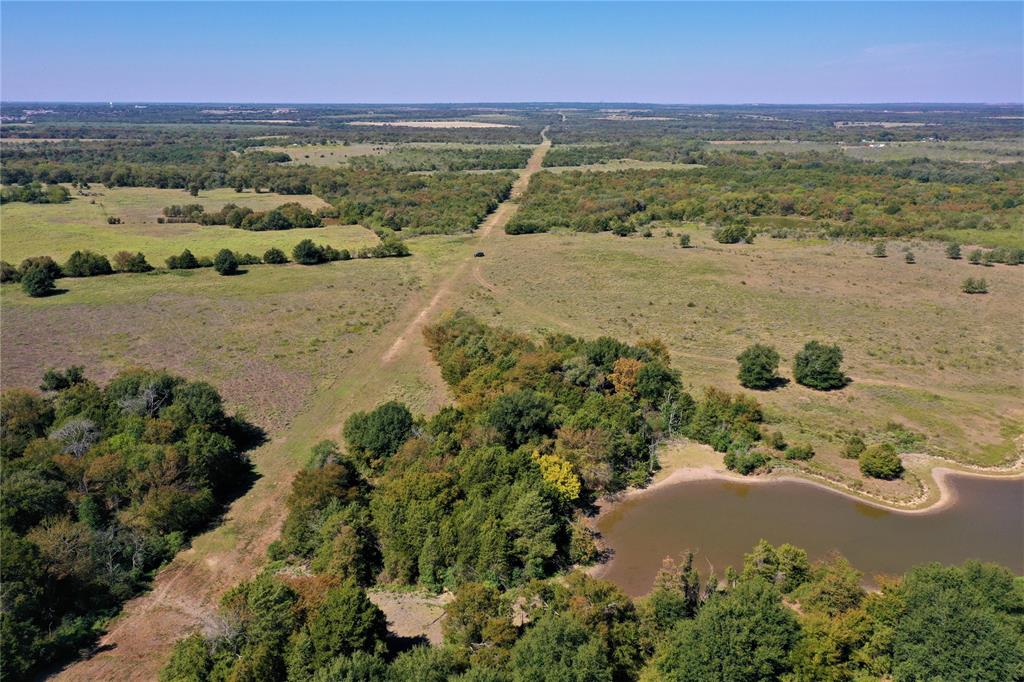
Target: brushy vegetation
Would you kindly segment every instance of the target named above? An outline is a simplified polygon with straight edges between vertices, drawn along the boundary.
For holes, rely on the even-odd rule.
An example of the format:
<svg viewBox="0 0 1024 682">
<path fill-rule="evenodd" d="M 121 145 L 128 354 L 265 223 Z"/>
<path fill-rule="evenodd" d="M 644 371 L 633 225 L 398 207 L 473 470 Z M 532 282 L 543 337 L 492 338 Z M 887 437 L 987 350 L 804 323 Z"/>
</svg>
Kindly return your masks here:
<svg viewBox="0 0 1024 682">
<path fill-rule="evenodd" d="M 567 229 L 587 232 L 633 230 L 657 220 L 698 221 L 714 225 L 747 225 L 751 218 L 770 216 L 803 218 L 807 229 L 835 236 L 885 236 L 926 235 L 935 228 L 1007 229 L 1024 223 L 1020 198 L 1024 193 L 1024 165 L 981 167 L 927 161 L 872 163 L 813 156 L 759 156 L 723 155 L 704 168 L 681 170 L 543 173 L 533 177 L 520 211 L 506 229 L 511 234 Z"/>
<path fill-rule="evenodd" d="M 246 207 L 241 207 L 234 204 L 227 204 L 220 210 L 212 213 L 206 212 L 201 204 L 177 205 L 170 206 L 163 209 L 163 217 L 157 222 L 182 223 L 197 223 L 203 225 L 227 225 L 234 228 L 256 231 L 319 227 L 323 225 L 322 218 L 297 202 L 289 202 L 271 210 L 258 212 Z"/>
<path fill-rule="evenodd" d="M 471 231 L 510 193 L 513 175 L 504 173 L 415 175 L 351 171 L 342 174 L 332 173 L 316 186 L 315 193 L 335 205 L 333 216 L 347 223 L 358 223 L 372 229 L 400 231 L 404 234 L 448 234 Z"/>
<path fill-rule="evenodd" d="M 503 147 L 474 147 L 470 148 L 450 147 L 400 147 L 380 156 L 365 155 L 352 157 L 348 162 L 349 167 L 370 170 L 389 170 L 407 172 L 454 172 L 474 170 L 497 170 L 521 168 L 525 166 L 532 150 L 528 147 Z"/>
<path fill-rule="evenodd" d="M 723 579 L 698 575 L 692 553 L 665 563 L 650 594 L 634 601 L 610 583 L 576 572 L 559 581 L 536 581 L 516 587 L 480 579 L 462 584 L 446 609 L 443 644 L 402 650 L 388 644 L 385 615 L 373 605 L 357 582 L 327 572 L 301 576 L 273 565 L 257 578 L 229 592 L 222 601 L 222 616 L 231 627 L 229 633 L 205 638 L 198 633 L 180 641 L 160 676 L 163 682 L 191 679 L 230 680 L 249 675 L 261 680 L 332 679 L 408 682 L 451 679 L 520 682 L 539 680 L 785 680 L 968 679 L 994 682 L 1015 678 L 1024 662 L 1024 648 L 1018 633 L 1024 625 L 1024 603 L 1011 572 L 997 565 L 969 562 L 957 568 L 931 564 L 912 568 L 904 577 L 887 579 L 880 592 L 866 593 L 861 574 L 839 555 L 812 564 L 803 550 L 789 545 L 775 547 L 762 540 L 745 558 L 741 573 L 729 568 Z M 344 499 L 352 487 L 323 493 Z M 338 538 L 352 538 L 343 525 Z M 338 542 L 358 552 L 349 539 Z"/>
<path fill-rule="evenodd" d="M 122 602 L 144 588 L 151 573 L 183 547 L 189 536 L 209 523 L 246 477 L 249 465 L 241 450 L 254 439 L 252 428 L 225 413 L 219 393 L 205 382 L 188 382 L 165 373 L 136 370 L 123 372 L 102 388 L 84 377 L 80 367 L 63 372 L 50 370 L 44 378 L 45 395 L 19 389 L 6 390 L 1 396 L 0 453 L 3 464 L 3 654 L 5 674 L 17 679 L 39 667 L 65 659 L 92 642 L 101 623 L 115 613 Z"/>
</svg>

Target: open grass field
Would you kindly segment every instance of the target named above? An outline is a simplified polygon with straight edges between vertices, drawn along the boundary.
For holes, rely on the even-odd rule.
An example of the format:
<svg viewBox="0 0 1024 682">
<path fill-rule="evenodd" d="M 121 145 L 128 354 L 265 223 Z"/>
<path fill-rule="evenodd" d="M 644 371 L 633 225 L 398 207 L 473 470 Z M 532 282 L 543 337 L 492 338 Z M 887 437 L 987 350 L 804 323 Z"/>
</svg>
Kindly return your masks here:
<svg viewBox="0 0 1024 682">
<path fill-rule="evenodd" d="M 271 152 L 282 152 L 288 154 L 292 160 L 287 164 L 294 165 L 333 166 L 347 163 L 350 158 L 358 156 L 380 156 L 390 151 L 396 145 L 384 143 L 363 143 L 341 144 L 334 143 L 321 145 L 313 144 L 257 147 L 252 150 Z"/>
<path fill-rule="evenodd" d="M 88 249 L 110 256 L 121 250 L 142 251 L 153 266 L 162 266 L 165 258 L 188 247 L 196 256 L 212 255 L 222 248 L 261 255 L 269 247 L 278 247 L 288 252 L 299 241 L 308 238 L 340 248 L 356 248 L 377 242 L 377 238 L 371 232 L 355 226 L 328 226 L 317 228 L 254 232 L 222 226 L 203 226 L 192 223 L 158 224 L 157 219 L 166 205 L 199 203 L 215 211 L 229 202 L 259 210 L 267 210 L 288 202 L 298 202 L 312 209 L 327 205 L 320 199 L 310 195 L 282 195 L 271 193 L 234 192 L 230 189 L 203 190 L 196 198 L 181 190 L 146 188 L 106 188 L 96 184 L 90 191 L 94 196 L 80 196 L 72 189 L 72 201 L 62 204 L 40 204 L 10 203 L 0 206 L 0 258 L 14 264 L 29 256 L 49 255 L 61 262 L 75 250 Z M 108 225 L 107 216 L 120 217 L 122 224 Z"/>
<path fill-rule="evenodd" d="M 711 141 L 711 147 L 733 151 L 748 151 L 786 153 L 796 153 L 813 151 L 826 152 L 839 150 L 852 157 L 872 161 L 890 161 L 925 157 L 933 160 L 984 163 L 990 162 L 1009 163 L 1024 161 L 1024 139 L 975 140 L 887 142 L 885 146 L 853 145 L 806 141 L 762 141 L 752 142 L 730 141 Z"/>
</svg>

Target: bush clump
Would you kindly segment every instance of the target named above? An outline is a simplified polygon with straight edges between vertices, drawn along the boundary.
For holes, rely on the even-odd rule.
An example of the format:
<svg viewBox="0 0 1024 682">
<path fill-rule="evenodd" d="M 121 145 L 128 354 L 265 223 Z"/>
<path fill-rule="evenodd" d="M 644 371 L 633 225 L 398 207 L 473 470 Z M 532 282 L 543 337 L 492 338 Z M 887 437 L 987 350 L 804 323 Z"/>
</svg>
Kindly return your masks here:
<svg viewBox="0 0 1024 682">
<path fill-rule="evenodd" d="M 886 480 L 892 480 L 902 476 L 904 469 L 902 463 L 893 446 L 889 444 L 877 444 L 866 448 L 859 457 L 859 466 L 862 474 L 874 478 Z"/>
<path fill-rule="evenodd" d="M 46 296 L 53 292 L 55 288 L 54 280 L 49 270 L 43 267 L 36 267 L 30 269 L 22 275 L 20 280 L 23 291 L 30 297 L 41 297 Z"/>
<path fill-rule="evenodd" d="M 153 268 L 146 260 L 144 254 L 141 252 L 132 253 L 127 251 L 120 251 L 113 256 L 113 264 L 114 270 L 118 272 L 135 273 L 150 272 Z"/>
<path fill-rule="evenodd" d="M 87 277 L 112 274 L 113 270 L 107 257 L 90 251 L 75 251 L 61 269 L 66 277 Z"/>
<path fill-rule="evenodd" d="M 776 386 L 779 381 L 777 371 L 780 360 L 778 352 L 770 346 L 762 344 L 754 344 L 746 349 L 736 357 L 740 367 L 738 377 L 740 382 L 744 387 L 759 390 L 765 390 Z"/>
<path fill-rule="evenodd" d="M 742 242 L 749 244 L 753 242 L 754 238 L 754 233 L 746 226 L 739 224 L 731 224 L 719 226 L 714 228 L 712 234 L 713 238 L 720 243 L 727 244 L 734 244 Z"/>
<path fill-rule="evenodd" d="M 225 276 L 237 274 L 239 265 L 238 260 L 233 252 L 228 249 L 221 249 L 214 258 L 213 265 L 214 269 L 221 275 Z"/>
<path fill-rule="evenodd" d="M 964 293 L 971 294 L 988 294 L 988 288 L 987 281 L 983 278 L 975 278 L 971 277 L 966 279 L 962 284 L 961 288 Z"/>
<path fill-rule="evenodd" d="M 810 341 L 794 358 L 794 378 L 797 383 L 818 390 L 831 390 L 844 387 L 848 380 L 841 369 L 843 354 L 838 345 L 824 345 L 817 341 Z"/>
<path fill-rule="evenodd" d="M 807 461 L 814 457 L 815 453 L 813 447 L 807 444 L 801 444 L 799 445 L 792 445 L 785 450 L 785 458 L 789 460 L 796 460 Z"/>
<path fill-rule="evenodd" d="M 288 262 L 288 259 L 286 255 L 281 249 L 275 248 L 270 248 L 263 254 L 263 262 L 267 264 L 283 264 Z"/>
<path fill-rule="evenodd" d="M 180 255 L 167 257 L 166 262 L 168 269 L 193 269 L 201 267 L 201 264 L 191 252 L 190 250 L 186 249 Z"/>
</svg>

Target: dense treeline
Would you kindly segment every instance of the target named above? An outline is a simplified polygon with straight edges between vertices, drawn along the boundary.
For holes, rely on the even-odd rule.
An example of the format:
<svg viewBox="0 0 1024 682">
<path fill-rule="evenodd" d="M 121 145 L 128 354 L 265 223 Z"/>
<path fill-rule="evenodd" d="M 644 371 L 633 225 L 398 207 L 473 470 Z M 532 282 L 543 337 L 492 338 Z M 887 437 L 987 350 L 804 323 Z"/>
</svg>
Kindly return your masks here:
<svg viewBox="0 0 1024 682">
<path fill-rule="evenodd" d="M 43 379 L 43 394 L 12 388 L 0 395 L 0 455 L 3 465 L 2 641 L 5 678 L 20 679 L 33 669 L 61 661 L 93 641 L 103 620 L 114 614 L 122 602 L 145 587 L 151 572 L 181 549 L 191 535 L 211 521 L 250 470 L 242 449 L 253 441 L 253 428 L 226 414 L 218 392 L 208 384 L 146 370 L 124 371 L 102 388 L 84 377 L 80 367 L 48 371 Z"/>
<path fill-rule="evenodd" d="M 314 188 L 315 193 L 332 203 L 337 210 L 331 215 L 346 223 L 358 223 L 375 230 L 392 230 L 410 234 L 447 234 L 471 231 L 509 194 L 514 176 L 509 173 L 411 175 L 388 172 L 347 171 L 326 174 Z"/>
<path fill-rule="evenodd" d="M 268 211 L 257 211 L 231 203 L 227 204 L 217 212 L 207 212 L 201 204 L 173 205 L 162 209 L 163 217 L 157 222 L 182 223 L 197 223 L 203 225 L 227 225 L 231 227 L 254 231 L 283 230 L 298 228 L 322 227 L 322 217 L 297 202 L 289 202 Z"/>
<path fill-rule="evenodd" d="M 1024 223 L 1024 164 L 987 167 L 928 161 L 869 163 L 814 154 L 788 156 L 730 154 L 704 167 L 677 171 L 646 171 L 539 173 L 533 177 L 520 210 L 506 229 L 511 233 L 540 232 L 558 228 L 592 232 L 610 230 L 629 232 L 654 220 L 688 220 L 717 224 L 742 222 L 756 216 L 794 216 L 808 219 L 808 227 L 834 235 L 893 236 L 928 233 L 930 229 L 953 228 L 998 229 Z"/>
<path fill-rule="evenodd" d="M 560 581 L 537 581 L 509 589 L 489 581 L 462 584 L 445 613 L 443 645 L 422 645 L 403 651 L 388 642 L 385 617 L 356 582 L 337 573 L 302 575 L 273 564 L 261 576 L 229 592 L 222 601 L 223 634 L 207 638 L 197 634 L 179 641 L 161 675 L 162 682 L 193 680 L 343 680 L 355 682 L 487 681 L 491 682 L 677 680 L 767 681 L 910 682 L 939 679 L 996 682 L 1021 679 L 1024 674 L 1024 597 L 1014 576 L 1003 567 L 971 561 L 958 568 L 931 564 L 913 568 L 903 577 L 886 579 L 879 592 L 867 593 L 861 585 L 862 576 L 840 555 L 812 564 L 803 550 L 787 545 L 774 547 L 762 541 L 745 559 L 742 572 L 728 571 L 724 580 L 701 578 L 690 554 L 678 563 L 667 559 L 649 595 L 633 601 L 612 584 L 576 571 Z M 326 493 L 341 497 L 359 492 L 350 487 Z"/>
<path fill-rule="evenodd" d="M 530 147 L 501 147 L 477 147 L 461 148 L 435 147 L 431 148 L 417 147 L 400 147 L 381 156 L 354 156 L 349 161 L 349 166 L 355 168 L 392 170 L 405 172 L 424 171 L 451 172 L 474 170 L 495 170 L 512 169 L 524 167 L 532 152 Z"/>
<path fill-rule="evenodd" d="M 707 160 L 707 155 L 701 151 L 706 147 L 703 142 L 670 137 L 629 141 L 617 144 L 577 145 L 573 146 L 557 145 L 552 147 L 545 157 L 543 163 L 544 167 L 576 166 L 605 163 L 617 159 L 631 159 L 645 161 L 659 161 L 688 164 L 703 163 Z"/>
</svg>

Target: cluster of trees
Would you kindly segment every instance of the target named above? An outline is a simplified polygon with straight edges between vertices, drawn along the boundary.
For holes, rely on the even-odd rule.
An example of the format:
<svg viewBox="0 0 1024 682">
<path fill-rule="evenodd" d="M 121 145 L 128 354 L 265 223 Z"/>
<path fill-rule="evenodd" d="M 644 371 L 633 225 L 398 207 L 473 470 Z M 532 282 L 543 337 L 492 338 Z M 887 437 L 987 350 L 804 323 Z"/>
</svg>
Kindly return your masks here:
<svg viewBox="0 0 1024 682">
<path fill-rule="evenodd" d="M 295 262 L 304 265 L 312 265 L 341 260 L 349 260 L 354 256 L 346 249 L 339 250 L 327 245 L 318 245 L 308 238 L 300 242 L 293 248 L 292 255 Z M 379 243 L 369 247 L 364 247 L 356 252 L 355 258 L 376 258 L 403 257 L 411 255 L 407 245 L 395 236 L 385 236 Z"/>
<path fill-rule="evenodd" d="M 970 264 L 975 265 L 991 266 L 994 264 L 1019 265 L 1024 264 L 1024 249 L 1007 247 L 998 247 L 993 249 L 987 250 L 978 249 L 972 250 L 968 257 Z M 959 248 L 956 253 L 959 254 Z"/>
<path fill-rule="evenodd" d="M 488 147 L 410 147 L 404 146 L 393 150 L 382 156 L 357 156 L 350 158 L 348 163 L 350 167 L 371 170 L 389 170 L 407 172 L 455 172 L 473 170 L 493 170 L 512 169 L 524 167 L 532 151 L 529 147 L 494 146 Z"/>
<path fill-rule="evenodd" d="M 508 196 L 514 176 L 508 173 L 412 175 L 389 172 L 351 171 L 334 171 L 316 185 L 315 192 L 333 204 L 336 210 L 329 216 L 338 218 L 344 223 L 358 223 L 375 230 L 403 231 L 408 234 L 447 234 L 471 231 Z"/>
<path fill-rule="evenodd" d="M 815 230 L 836 236 L 887 236 L 926 235 L 937 228 L 1004 229 L 1020 222 L 1024 206 L 1017 200 L 1024 192 L 1024 163 L 994 168 L 935 162 L 863 162 L 817 155 L 757 156 L 718 154 L 706 167 L 686 170 L 635 170 L 608 172 L 539 173 L 532 178 L 521 209 L 506 228 L 512 234 L 565 229 L 589 232 L 613 230 L 631 232 L 656 220 L 699 221 L 714 225 L 730 225 L 756 216 L 791 216 L 805 218 Z"/>
<path fill-rule="evenodd" d="M 242 452 L 252 428 L 226 414 L 218 391 L 204 382 L 189 382 L 166 373 L 141 370 L 123 371 L 102 388 L 86 378 L 80 367 L 46 372 L 42 393 L 10 388 L 0 395 L 0 459 L 4 469 L 0 526 L 3 537 L 3 560 L 0 564 L 3 604 L 0 626 L 5 677 L 21 679 L 40 666 L 62 661 L 96 638 L 96 625 L 115 613 L 121 603 L 144 587 L 152 571 L 175 554 L 189 538 L 215 516 L 250 468 Z"/>
<path fill-rule="evenodd" d="M 21 202 L 43 204 L 50 204 L 63 203 L 70 200 L 70 194 L 66 188 L 60 185 L 52 184 L 45 186 L 38 182 L 33 182 L 23 185 L 11 185 L 0 188 L 0 204 L 15 202 Z"/>
<path fill-rule="evenodd" d="M 163 216 L 157 222 L 184 223 L 197 223 L 203 225 L 226 225 L 236 228 L 254 231 L 281 230 L 318 227 L 323 225 L 322 217 L 297 202 L 289 202 L 268 211 L 258 212 L 246 207 L 241 207 L 231 203 L 225 205 L 221 210 L 214 212 L 206 212 L 201 204 L 175 205 L 163 208 Z"/>
<path fill-rule="evenodd" d="M 334 575 L 297 576 L 276 566 L 225 595 L 221 610 L 226 632 L 206 639 L 197 633 L 177 643 L 160 681 L 293 680 L 517 682 L 544 680 L 630 681 L 639 679 L 759 681 L 831 680 L 845 682 L 889 679 L 898 682 L 960 678 L 988 682 L 1019 679 L 1024 662 L 1024 600 L 1011 572 L 997 565 L 971 562 L 955 568 L 932 563 L 916 567 L 900 578 L 885 578 L 878 592 L 865 591 L 860 573 L 838 554 L 812 564 L 803 550 L 789 545 L 775 547 L 762 540 L 746 558 L 741 572 L 728 569 L 723 580 L 696 572 L 692 553 L 677 562 L 667 558 L 650 594 L 634 601 L 612 584 L 576 571 L 559 580 L 540 580 L 513 587 L 481 579 L 461 584 L 446 609 L 442 645 L 420 645 L 403 652 L 389 643 L 384 616 L 354 581 Z"/>
<path fill-rule="evenodd" d="M 74 252 L 62 267 L 49 256 L 28 257 L 16 268 L 5 261 L 0 261 L 0 283 L 11 282 L 21 282 L 24 291 L 32 297 L 45 296 L 55 290 L 55 280 L 62 277 L 87 277 L 111 274 L 115 272 L 146 272 L 152 269 L 141 252 L 120 251 L 113 257 L 113 264 L 104 256 L 88 250 Z"/>
<path fill-rule="evenodd" d="M 87 277 L 111 274 L 115 272 L 134 273 L 148 272 L 155 269 L 147 262 L 144 253 L 121 251 L 115 254 L 112 263 L 106 256 L 87 250 L 74 252 L 63 266 L 59 265 L 49 256 L 29 257 L 16 268 L 5 261 L 0 261 L 0 283 L 20 282 L 24 291 L 32 297 L 47 296 L 55 291 L 55 280 L 64 277 Z M 394 235 L 386 235 L 378 244 L 360 249 L 354 254 L 345 249 L 337 249 L 329 245 L 317 245 L 308 239 L 300 241 L 291 252 L 296 263 L 308 265 L 353 258 L 379 258 L 411 256 L 408 246 Z M 168 270 L 214 267 L 221 275 L 237 274 L 239 266 L 261 264 L 283 264 L 289 262 L 285 253 L 279 248 L 270 248 L 261 256 L 222 249 L 213 257 L 197 257 L 187 248 L 180 254 L 169 256 L 165 262 Z"/>
<path fill-rule="evenodd" d="M 826 345 L 816 341 L 809 341 L 794 358 L 793 375 L 797 383 L 818 390 L 832 390 L 844 387 L 849 380 L 841 369 L 843 355 L 841 349 L 836 345 Z M 738 377 L 740 382 L 744 387 L 759 390 L 770 390 L 785 382 L 778 374 L 780 356 L 773 347 L 762 344 L 754 344 L 738 355 L 739 370 Z"/>
<path fill-rule="evenodd" d="M 588 341 L 555 334 L 539 342 L 485 325 L 461 312 L 426 330 L 427 343 L 457 401 L 430 419 L 416 419 L 404 405 L 392 402 L 350 417 L 343 430 L 347 451 L 343 456 L 333 443 L 321 443 L 314 452 L 311 465 L 295 479 L 282 539 L 271 548 L 272 559 L 296 561 L 363 586 L 375 580 L 438 589 L 481 579 L 510 586 L 549 576 L 566 566 L 590 560 L 597 550 L 579 514 L 598 496 L 646 481 L 656 466 L 655 449 L 659 440 L 681 433 L 725 452 L 747 454 L 761 438 L 759 405 L 748 398 L 710 389 L 697 401 L 683 390 L 678 376 L 669 366 L 664 346 L 655 341 L 631 346 L 606 337 Z"/>
<path fill-rule="evenodd" d="M 598 144 L 571 146 L 555 145 L 547 152 L 543 163 L 543 167 L 561 167 L 600 164 L 619 159 L 631 159 L 643 161 L 655 161 L 690 164 L 704 163 L 707 159 L 704 151 L 705 143 L 698 140 L 688 140 L 675 137 L 632 139 L 614 144 Z"/>
</svg>

